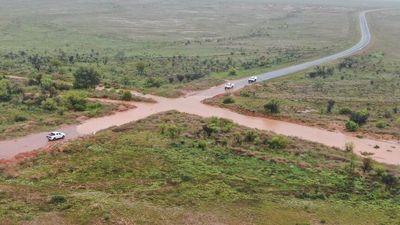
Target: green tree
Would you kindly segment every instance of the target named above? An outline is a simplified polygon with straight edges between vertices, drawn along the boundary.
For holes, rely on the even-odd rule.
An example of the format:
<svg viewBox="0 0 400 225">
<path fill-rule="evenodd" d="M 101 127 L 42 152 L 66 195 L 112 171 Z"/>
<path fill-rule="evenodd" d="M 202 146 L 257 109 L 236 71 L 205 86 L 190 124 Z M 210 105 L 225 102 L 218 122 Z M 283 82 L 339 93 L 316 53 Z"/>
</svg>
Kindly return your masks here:
<svg viewBox="0 0 400 225">
<path fill-rule="evenodd" d="M 98 71 L 91 67 L 80 67 L 74 74 L 75 81 L 74 82 L 74 87 L 78 89 L 91 88 L 95 88 L 100 82 L 100 75 Z"/>
</svg>

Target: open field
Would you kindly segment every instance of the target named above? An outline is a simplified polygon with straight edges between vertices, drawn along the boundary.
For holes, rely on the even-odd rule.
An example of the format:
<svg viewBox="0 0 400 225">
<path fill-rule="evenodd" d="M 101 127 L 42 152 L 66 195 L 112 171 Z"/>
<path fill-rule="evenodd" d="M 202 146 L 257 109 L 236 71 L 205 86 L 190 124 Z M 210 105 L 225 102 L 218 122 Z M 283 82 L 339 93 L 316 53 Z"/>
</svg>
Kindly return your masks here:
<svg viewBox="0 0 400 225">
<path fill-rule="evenodd" d="M 357 25 L 358 6 L 345 7 L 341 5 L 299 4 L 251 1 L 203 1 L 199 3 L 195 1 L 101 1 L 54 1 L 42 0 L 34 3 L 27 1 L 20 2 L 3 0 L 0 14 L 0 74 L 30 76 L 34 73 L 35 69 L 30 58 L 37 56 L 41 61 L 41 68 L 37 72 L 52 75 L 61 74 L 67 79 L 78 66 L 95 66 L 101 72 L 105 85 L 119 86 L 171 97 L 176 97 L 187 91 L 201 89 L 222 83 L 226 79 L 232 79 L 258 72 L 266 72 L 278 67 L 303 61 L 338 51 L 351 45 L 358 40 Z M 237 70 L 239 75 L 228 76 L 231 70 Z M 138 70 L 138 64 L 143 64 L 143 70 Z M 57 67 L 51 64 L 56 62 Z"/>
<path fill-rule="evenodd" d="M 2 0 L 0 31 L 0 46 L 5 50 L 25 50 L 30 49 L 45 50 L 62 49 L 66 51 L 76 51 L 78 48 L 82 51 L 98 50 L 111 51 L 125 50 L 128 55 L 146 55 L 150 54 L 165 55 L 202 55 L 225 54 L 242 49 L 246 51 L 265 50 L 270 47 L 281 48 L 296 47 L 305 48 L 309 47 L 318 49 L 325 48 L 342 48 L 350 44 L 354 29 L 350 29 L 356 7 L 348 8 L 341 6 L 330 6 L 303 4 L 298 4 L 251 1 L 195 1 L 157 1 L 151 0 L 139 1 L 90 1 L 58 1 L 41 0 L 35 3 L 28 1 L 14 1 Z"/>
<path fill-rule="evenodd" d="M 99 133 L 94 137 L 83 138 L 66 145 L 56 146 L 51 153 L 40 154 L 37 158 L 4 168 L 0 178 L 1 195 L 0 220 L 2 224 L 24 223 L 31 224 L 183 224 L 191 223 L 196 224 L 340 224 L 396 224 L 399 220 L 399 185 L 394 183 L 386 183 L 388 177 L 398 176 L 398 167 L 389 168 L 374 163 L 363 172 L 360 159 L 350 153 L 345 153 L 316 144 L 240 127 L 226 120 L 213 118 L 205 120 L 195 116 L 173 112 L 169 112 Z"/>
<path fill-rule="evenodd" d="M 383 138 L 400 139 L 400 116 L 399 112 L 400 104 L 400 66 L 398 62 L 400 50 L 396 44 L 398 35 L 398 20 L 400 16 L 399 11 L 392 10 L 374 13 L 370 16 L 373 38 L 372 44 L 368 51 L 360 55 L 325 66 L 334 69 L 331 74 L 321 74 L 314 78 L 310 77 L 310 73 L 316 73 L 316 68 L 286 77 L 272 80 L 259 85 L 254 85 L 234 94 L 231 101 L 222 102 L 228 97 L 222 96 L 208 101 L 209 103 L 231 108 L 246 113 L 253 112 L 287 120 L 313 125 L 335 130 L 346 130 L 345 124 L 349 119 L 350 110 L 354 112 L 368 110 L 369 114 L 368 122 L 357 131 L 360 136 L 371 136 Z M 276 114 L 268 113 L 263 106 L 273 99 L 280 101 L 280 113 Z M 332 114 L 327 111 L 328 101 L 333 101 Z"/>
</svg>

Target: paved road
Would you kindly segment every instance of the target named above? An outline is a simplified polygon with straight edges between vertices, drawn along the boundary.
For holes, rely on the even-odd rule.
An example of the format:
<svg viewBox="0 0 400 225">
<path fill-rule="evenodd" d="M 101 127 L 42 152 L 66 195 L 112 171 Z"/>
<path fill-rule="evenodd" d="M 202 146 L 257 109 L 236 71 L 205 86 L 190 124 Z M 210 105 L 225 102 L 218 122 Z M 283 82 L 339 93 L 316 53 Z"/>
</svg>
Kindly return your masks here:
<svg viewBox="0 0 400 225">
<path fill-rule="evenodd" d="M 178 99 L 170 99 L 154 96 L 152 96 L 158 103 L 134 103 L 137 108 L 100 118 L 96 118 L 85 121 L 81 124 L 58 129 L 68 134 L 67 140 L 74 139 L 81 136 L 89 134 L 93 134 L 101 130 L 145 118 L 156 113 L 172 110 L 199 115 L 205 117 L 216 116 L 230 119 L 239 124 L 248 127 L 266 130 L 285 135 L 298 137 L 302 139 L 320 143 L 330 146 L 341 148 L 348 142 L 354 142 L 356 153 L 369 152 L 374 153 L 373 158 L 378 161 L 391 164 L 400 164 L 400 143 L 381 141 L 366 139 L 359 139 L 345 133 L 333 132 L 321 129 L 280 121 L 243 115 L 224 109 L 202 104 L 201 101 L 205 99 L 225 92 L 222 84 L 220 86 L 197 92 Z M 366 18 L 366 11 L 360 14 L 361 39 L 357 44 L 349 49 L 327 57 L 259 75 L 259 81 L 266 80 L 296 72 L 315 66 L 330 62 L 343 57 L 346 57 L 363 49 L 369 44 L 371 37 Z M 11 159 L 19 154 L 28 152 L 49 145 L 45 138 L 45 133 L 37 133 L 24 137 L 0 142 L 0 159 Z M 234 81 L 236 88 L 241 88 L 247 85 L 247 78 Z M 379 151 L 373 147 L 377 145 L 381 147 Z"/>
</svg>

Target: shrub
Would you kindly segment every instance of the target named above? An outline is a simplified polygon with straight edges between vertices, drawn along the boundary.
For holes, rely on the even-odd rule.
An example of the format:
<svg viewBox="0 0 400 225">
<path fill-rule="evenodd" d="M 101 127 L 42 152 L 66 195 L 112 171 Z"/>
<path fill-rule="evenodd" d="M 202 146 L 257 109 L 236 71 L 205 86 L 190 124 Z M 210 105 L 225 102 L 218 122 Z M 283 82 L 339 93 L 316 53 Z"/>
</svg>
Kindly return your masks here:
<svg viewBox="0 0 400 225">
<path fill-rule="evenodd" d="M 62 81 L 54 81 L 54 87 L 58 90 L 68 90 L 72 89 L 72 85 L 69 83 Z"/>
<path fill-rule="evenodd" d="M 80 67 L 74 74 L 74 79 L 75 77 L 74 84 L 73 84 L 75 88 L 80 89 L 89 88 L 93 88 L 100 83 L 100 75 L 98 71 L 91 67 Z"/>
<path fill-rule="evenodd" d="M 335 104 L 335 101 L 333 100 L 328 100 L 327 109 L 327 113 L 331 113 L 333 108 Z"/>
<path fill-rule="evenodd" d="M 173 124 L 163 124 L 161 127 L 161 134 L 163 134 L 171 138 L 176 138 L 180 135 L 181 131 L 181 129 L 175 125 Z"/>
<path fill-rule="evenodd" d="M 353 152 L 354 148 L 354 143 L 350 142 L 346 142 L 348 143 L 345 143 L 345 151 L 348 152 Z"/>
<path fill-rule="evenodd" d="M 289 142 L 288 138 L 284 136 L 279 135 L 277 136 L 272 137 L 268 144 L 269 144 L 269 147 L 273 149 L 281 149 L 285 148 L 288 144 Z"/>
<path fill-rule="evenodd" d="M 382 129 L 386 128 L 387 124 L 385 121 L 381 120 L 377 122 L 376 125 L 377 128 Z"/>
<path fill-rule="evenodd" d="M 237 70 L 235 68 L 231 68 L 230 70 L 229 68 L 228 74 L 229 76 L 233 76 L 237 75 Z"/>
<path fill-rule="evenodd" d="M 14 118 L 14 121 L 17 122 L 23 122 L 27 120 L 28 119 L 24 116 L 20 115 L 16 115 Z"/>
<path fill-rule="evenodd" d="M 69 92 L 62 97 L 64 105 L 69 109 L 76 111 L 85 111 L 87 102 L 86 100 L 86 96 L 79 92 L 78 92 L 72 91 L 74 92 Z"/>
<path fill-rule="evenodd" d="M 7 101 L 11 99 L 11 86 L 9 81 L 7 80 L 0 80 L 0 100 Z"/>
<path fill-rule="evenodd" d="M 149 78 L 146 80 L 144 86 L 145 84 L 145 87 L 149 88 L 156 87 L 154 88 L 159 88 L 161 85 L 161 81 L 159 79 L 151 78 L 153 77 Z"/>
<path fill-rule="evenodd" d="M 398 118 L 397 119 L 395 123 L 398 125 L 400 125 L 400 117 Z"/>
<path fill-rule="evenodd" d="M 53 195 L 51 198 L 50 203 L 53 204 L 61 204 L 66 202 L 66 198 L 64 196 L 60 195 Z"/>
<path fill-rule="evenodd" d="M 389 111 L 385 111 L 383 116 L 388 119 L 391 118 L 392 118 L 392 113 Z"/>
<path fill-rule="evenodd" d="M 279 113 L 280 102 L 278 100 L 274 99 L 273 99 L 268 102 L 268 103 L 264 105 L 264 108 L 267 113 L 272 113 L 274 114 Z"/>
<path fill-rule="evenodd" d="M 232 97 L 228 96 L 229 97 L 225 97 L 223 100 L 223 104 L 231 104 L 235 102 L 235 101 Z"/>
<path fill-rule="evenodd" d="M 355 122 L 351 120 L 350 120 L 348 121 L 347 121 L 345 125 L 347 130 L 351 132 L 354 132 L 358 130 L 359 129 L 359 125 Z"/>
<path fill-rule="evenodd" d="M 124 91 L 121 97 L 121 100 L 126 101 L 131 101 L 133 97 L 131 92 L 129 91 Z"/>
<path fill-rule="evenodd" d="M 339 110 L 339 114 L 343 115 L 347 115 L 351 114 L 352 110 L 348 108 L 344 107 L 346 108 L 342 108 Z"/>
<path fill-rule="evenodd" d="M 355 122 L 359 125 L 364 125 L 367 121 L 369 117 L 369 112 L 366 110 L 361 110 L 363 111 L 353 112 L 352 112 L 350 116 L 350 120 L 351 120 Z"/>
<path fill-rule="evenodd" d="M 232 121 L 227 119 L 212 117 L 208 122 L 203 128 L 204 130 L 206 126 L 208 128 L 205 130 L 209 130 L 210 131 L 206 131 L 208 135 L 209 137 L 211 133 L 216 133 L 220 132 L 225 133 L 230 131 L 234 125 Z"/>
<path fill-rule="evenodd" d="M 136 68 L 139 75 L 143 75 L 144 74 L 146 65 L 142 62 L 138 62 L 136 65 Z"/>
<path fill-rule="evenodd" d="M 251 131 L 248 131 L 246 132 L 244 140 L 247 142 L 254 142 L 256 140 L 257 136 L 257 134 L 253 131 L 249 130 Z"/>
<path fill-rule="evenodd" d="M 388 173 L 385 173 L 381 175 L 381 180 L 385 185 L 388 189 L 390 189 L 397 185 L 398 183 L 398 178 L 392 174 Z"/>
<path fill-rule="evenodd" d="M 42 101 L 41 105 L 42 109 L 46 110 L 47 111 L 53 111 L 57 109 L 57 105 L 58 105 L 56 101 L 52 98 L 47 98 L 46 100 Z"/>
<path fill-rule="evenodd" d="M 363 171 L 363 173 L 367 173 L 371 171 L 373 168 L 373 163 L 371 159 L 369 158 L 363 158 L 361 168 Z"/>
<path fill-rule="evenodd" d="M 202 140 L 201 140 L 197 143 L 197 147 L 203 150 L 205 150 L 207 146 L 207 142 Z"/>
</svg>

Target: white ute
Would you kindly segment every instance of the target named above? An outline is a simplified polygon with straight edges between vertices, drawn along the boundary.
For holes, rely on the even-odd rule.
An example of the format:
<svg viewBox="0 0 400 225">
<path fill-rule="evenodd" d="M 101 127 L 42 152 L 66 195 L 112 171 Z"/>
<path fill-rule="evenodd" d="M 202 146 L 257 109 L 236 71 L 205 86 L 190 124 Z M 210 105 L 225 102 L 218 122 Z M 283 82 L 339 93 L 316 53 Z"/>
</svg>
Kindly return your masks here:
<svg viewBox="0 0 400 225">
<path fill-rule="evenodd" d="M 225 90 L 229 89 L 233 89 L 235 85 L 232 83 L 228 83 L 226 84 L 225 85 Z"/>
<path fill-rule="evenodd" d="M 54 140 L 64 139 L 66 135 L 64 134 L 66 133 L 58 132 L 51 132 L 50 134 L 46 136 L 49 141 L 56 141 Z"/>
<path fill-rule="evenodd" d="M 248 83 L 253 83 L 257 81 L 257 76 L 253 76 L 248 79 Z"/>
</svg>

